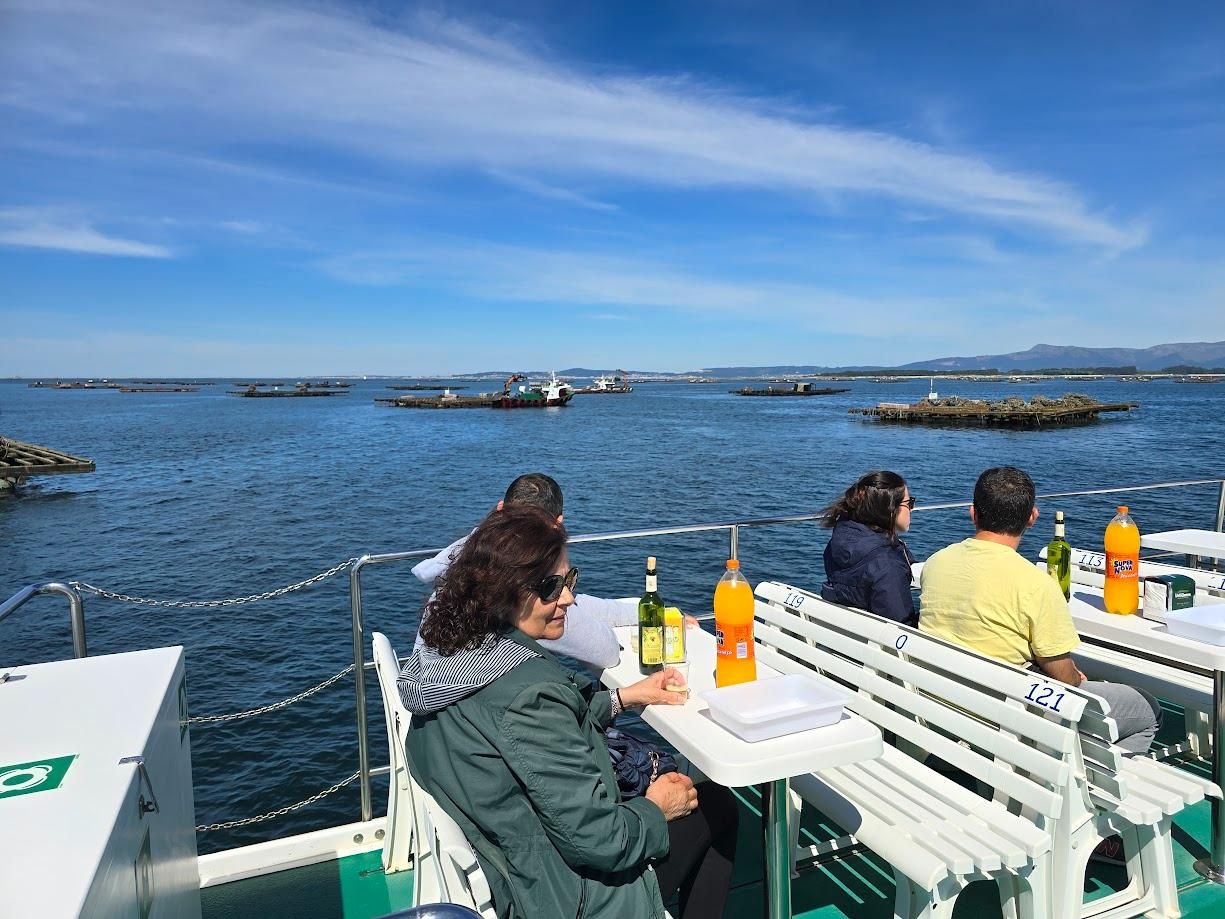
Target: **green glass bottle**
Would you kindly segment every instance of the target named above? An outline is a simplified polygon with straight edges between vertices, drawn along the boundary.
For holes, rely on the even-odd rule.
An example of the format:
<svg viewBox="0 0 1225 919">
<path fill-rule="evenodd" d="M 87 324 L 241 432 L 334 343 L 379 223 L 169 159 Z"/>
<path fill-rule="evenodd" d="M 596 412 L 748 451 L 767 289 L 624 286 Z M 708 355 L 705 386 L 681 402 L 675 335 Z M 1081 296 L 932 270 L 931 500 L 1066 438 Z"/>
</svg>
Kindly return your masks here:
<svg viewBox="0 0 1225 919">
<path fill-rule="evenodd" d="M 664 631 L 665 621 L 664 604 L 657 590 L 656 557 L 647 557 L 646 565 L 645 592 L 640 600 L 638 609 L 639 645 L 639 659 L 640 669 L 643 674 L 649 674 L 662 670 L 664 663 Z"/>
<path fill-rule="evenodd" d="M 1065 537 L 1065 530 L 1064 513 L 1056 510 L 1055 519 L 1055 530 L 1054 537 L 1047 546 L 1047 557 L 1046 561 L 1048 573 L 1058 582 L 1066 600 L 1070 597 L 1071 575 L 1071 548 Z"/>
</svg>

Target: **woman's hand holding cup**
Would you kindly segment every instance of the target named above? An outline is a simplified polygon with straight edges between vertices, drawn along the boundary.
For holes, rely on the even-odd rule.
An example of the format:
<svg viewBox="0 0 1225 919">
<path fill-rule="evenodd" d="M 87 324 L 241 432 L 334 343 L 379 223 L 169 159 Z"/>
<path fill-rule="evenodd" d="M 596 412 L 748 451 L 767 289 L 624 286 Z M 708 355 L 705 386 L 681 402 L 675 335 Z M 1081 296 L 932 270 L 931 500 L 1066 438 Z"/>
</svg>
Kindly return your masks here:
<svg viewBox="0 0 1225 919">
<path fill-rule="evenodd" d="M 687 694 L 668 689 L 668 686 L 684 685 L 686 681 L 684 675 L 674 668 L 668 667 L 619 690 L 622 706 L 644 706 L 652 704 L 668 704 L 673 705 L 684 704 Z"/>
</svg>

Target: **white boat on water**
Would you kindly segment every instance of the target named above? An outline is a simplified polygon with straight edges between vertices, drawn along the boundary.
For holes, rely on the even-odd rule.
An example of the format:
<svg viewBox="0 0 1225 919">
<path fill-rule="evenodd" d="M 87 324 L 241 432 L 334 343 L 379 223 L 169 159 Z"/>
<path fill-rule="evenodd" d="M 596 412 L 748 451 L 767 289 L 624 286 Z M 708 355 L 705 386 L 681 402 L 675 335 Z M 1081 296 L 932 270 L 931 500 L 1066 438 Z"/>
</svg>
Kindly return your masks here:
<svg viewBox="0 0 1225 919">
<path fill-rule="evenodd" d="M 564 406 L 570 402 L 576 391 L 572 384 L 556 377 L 555 373 L 551 373 L 549 380 L 519 384 L 513 392 L 509 388 L 514 379 L 523 379 L 517 375 L 508 380 L 501 397 L 494 400 L 494 406 L 508 408 L 531 407 L 553 407 Z"/>
<path fill-rule="evenodd" d="M 594 378 L 591 387 L 587 392 L 606 393 L 615 393 L 620 394 L 632 392 L 632 388 L 621 374 L 616 374 L 612 376 L 604 375 Z"/>
<path fill-rule="evenodd" d="M 551 372 L 549 380 L 529 384 L 526 388 L 520 386 L 520 390 L 532 394 L 537 394 L 544 400 L 547 406 L 558 406 L 567 404 L 575 393 L 575 388 L 571 383 L 557 378 L 555 373 Z"/>
<path fill-rule="evenodd" d="M 278 704 L 222 717 L 192 718 L 183 661 L 195 648 L 159 648 L 88 657 L 85 606 L 103 595 L 119 603 L 133 598 L 74 581 L 31 585 L 0 605 L 0 623 L 43 594 L 67 601 L 73 633 L 73 660 L 17 663 L 18 652 L 8 645 L 0 672 L 0 821 L 0 915 L 6 917 L 200 917 L 204 919 L 376 919 L 434 900 L 484 908 L 477 915 L 493 915 L 480 865 L 440 815 L 412 795 L 413 784 L 400 755 L 383 764 L 371 763 L 367 715 L 376 678 L 362 600 L 362 572 L 374 566 L 398 566 L 434 554 L 432 548 L 350 559 L 289 590 L 302 589 L 339 573 L 350 576 L 351 624 L 353 667 L 287 699 L 285 705 L 323 690 L 353 691 L 356 710 L 355 772 L 299 802 L 267 802 L 266 811 L 224 824 L 196 825 L 191 768 L 192 735 L 285 706 Z M 761 814 L 763 835 L 742 834 L 737 879 L 725 917 L 799 916 L 821 919 L 937 917 L 914 875 L 961 871 L 959 877 L 988 881 L 965 888 L 959 915 L 999 917 L 1001 890 L 1024 879 L 1042 849 L 1042 827 L 1061 813 L 1037 814 L 1019 838 L 1004 839 L 1011 830 L 970 817 L 952 819 L 953 803 L 936 798 L 948 777 L 895 749 L 880 765 L 832 770 L 826 782 L 876 803 L 859 828 L 849 822 L 855 807 L 824 814 L 806 809 L 798 835 L 789 838 L 800 875 L 792 886 L 790 859 L 772 859 L 763 878 L 761 855 L 788 840 L 777 788 L 738 788 L 743 829 Z M 1015 753 L 1052 783 L 1090 789 L 1087 798 L 1065 797 L 1061 806 L 1099 817 L 1106 833 L 1122 826 L 1122 812 L 1165 828 L 1165 836 L 1144 836 L 1127 869 L 1093 863 L 1071 884 L 1082 904 L 1031 902 L 1022 915 L 1055 919 L 1077 916 L 1159 916 L 1209 919 L 1225 914 L 1225 889 L 1206 876 L 1225 850 L 1225 818 L 1216 801 L 1182 798 L 1160 758 L 1185 766 L 1187 776 L 1222 776 L 1219 753 L 1225 732 L 1225 682 L 1146 662 L 1086 639 L 1096 665 L 1110 664 L 1126 678 L 1166 688 L 1162 697 L 1191 713 L 1206 681 L 1218 707 L 1186 721 L 1188 731 L 1117 774 L 1084 760 L 1079 778 L 1062 766 L 1059 751 L 1021 745 L 975 725 L 1020 715 L 1003 702 L 990 711 L 955 711 L 973 739 L 963 748 L 950 742 L 944 760 L 981 742 L 1014 744 Z M 293 836 L 277 832 L 277 819 L 356 782 L 362 802 L 353 822 Z M 809 524 L 814 514 L 791 517 L 605 534 L 583 539 L 644 539 L 663 546 L 679 532 L 726 533 L 734 557 L 741 528 Z M 198 856 L 198 836 L 238 825 L 265 825 L 265 841 Z M 871 651 L 912 670 L 908 679 L 942 687 L 955 699 L 956 672 L 927 672 L 896 643 Z M 871 691 L 913 705 L 935 714 L 940 692 L 917 693 L 888 680 Z M 389 740 L 394 751 L 404 738 L 395 693 L 383 685 Z M 1100 556 L 1078 551 L 1074 581 L 1092 586 L 1102 563 Z M 1194 574 L 1204 590 L 1225 594 L 1222 575 L 1164 564 L 1161 569 Z M 1124 491 L 1217 484 L 1218 518 L 1225 509 L 1225 479 L 1116 489 Z M 379 815 L 372 780 L 390 774 L 386 816 Z M 998 788 L 1023 793 L 1023 777 L 997 769 Z M 887 763 L 905 763 L 912 784 L 893 788 Z M 372 651 L 385 679 L 399 664 L 377 643 Z M 778 601 L 798 611 L 806 592 L 768 584 L 762 590 L 792 590 Z M 900 854 L 892 865 L 864 848 L 867 841 Z M 1162 870 L 1148 860 L 1164 844 L 1174 857 Z M 937 813 L 915 823 L 904 811 L 921 804 Z M 1109 742 L 1083 741 L 1098 759 L 1109 754 Z M 1012 863 L 990 860 L 997 849 L 1017 852 Z M 885 722 L 901 733 L 912 729 L 904 719 Z M 411 646 L 411 634 L 392 636 L 402 650 Z M 964 792 L 984 810 L 992 803 Z M 797 612 L 794 629 L 809 629 Z M 278 597 L 281 588 L 249 600 Z M 797 655 L 810 646 L 793 639 Z M 1209 787 L 1197 777 L 1187 787 Z"/>
</svg>

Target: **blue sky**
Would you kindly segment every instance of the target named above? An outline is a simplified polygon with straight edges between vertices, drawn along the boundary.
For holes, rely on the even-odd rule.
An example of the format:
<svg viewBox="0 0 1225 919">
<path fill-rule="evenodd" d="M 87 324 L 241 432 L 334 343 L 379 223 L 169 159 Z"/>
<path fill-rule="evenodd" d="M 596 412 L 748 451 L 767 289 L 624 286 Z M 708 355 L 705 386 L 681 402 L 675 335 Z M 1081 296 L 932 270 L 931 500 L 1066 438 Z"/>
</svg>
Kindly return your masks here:
<svg viewBox="0 0 1225 919">
<path fill-rule="evenodd" d="M 1168 341 L 1225 340 L 1225 5 L 1112 2 L 830 3 L 679 2 L 287 3 L 0 0 L 0 375 L 418 374 L 573 365 L 671 370 L 739 364 L 891 364 L 947 355 L 1008 352 L 1042 343 L 1142 347 Z"/>
</svg>

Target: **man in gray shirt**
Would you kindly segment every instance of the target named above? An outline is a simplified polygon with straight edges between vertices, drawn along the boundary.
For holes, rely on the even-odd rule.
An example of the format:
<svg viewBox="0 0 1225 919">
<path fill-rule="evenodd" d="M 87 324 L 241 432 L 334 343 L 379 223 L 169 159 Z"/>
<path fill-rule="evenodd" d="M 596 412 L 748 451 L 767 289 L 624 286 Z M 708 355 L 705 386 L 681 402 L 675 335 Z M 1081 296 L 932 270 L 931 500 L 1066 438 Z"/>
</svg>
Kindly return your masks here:
<svg viewBox="0 0 1225 919">
<path fill-rule="evenodd" d="M 620 648 L 612 628 L 637 623 L 637 600 L 611 600 L 580 594 L 568 611 L 564 636 L 555 640 L 541 640 L 539 644 L 556 654 L 572 658 L 597 669 L 616 666 L 620 658 Z M 499 512 L 505 505 L 529 505 L 540 508 L 557 519 L 559 526 L 563 521 L 563 499 L 560 487 L 554 479 L 542 473 L 528 473 L 515 479 L 508 488 L 503 499 L 495 507 Z M 412 570 L 414 575 L 425 584 L 431 585 L 443 575 L 468 538 L 464 536 L 434 556 L 419 563 Z M 420 649 L 422 639 L 418 636 L 414 650 Z"/>
</svg>

